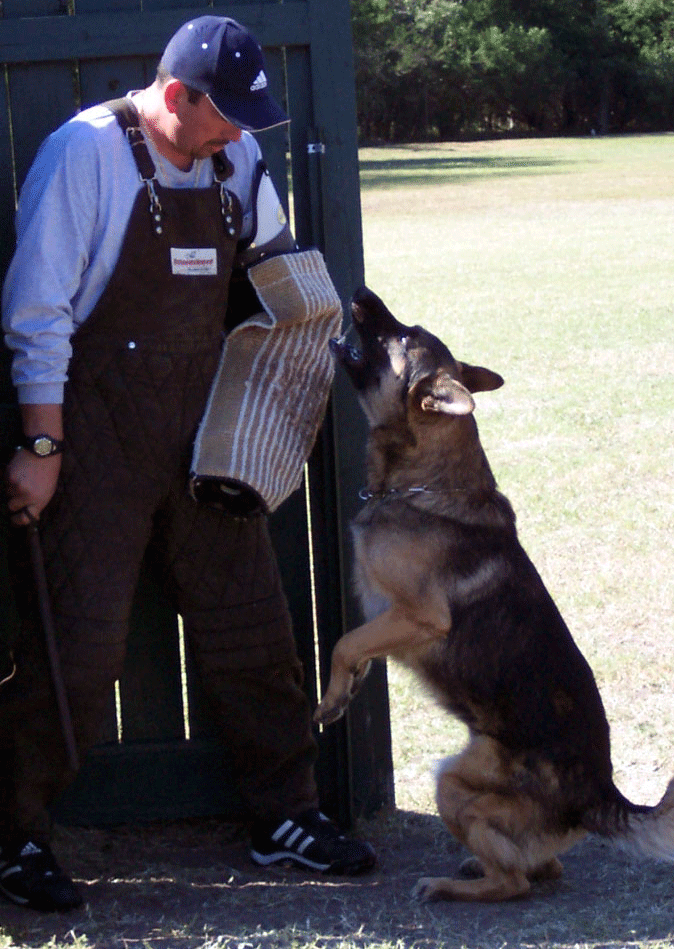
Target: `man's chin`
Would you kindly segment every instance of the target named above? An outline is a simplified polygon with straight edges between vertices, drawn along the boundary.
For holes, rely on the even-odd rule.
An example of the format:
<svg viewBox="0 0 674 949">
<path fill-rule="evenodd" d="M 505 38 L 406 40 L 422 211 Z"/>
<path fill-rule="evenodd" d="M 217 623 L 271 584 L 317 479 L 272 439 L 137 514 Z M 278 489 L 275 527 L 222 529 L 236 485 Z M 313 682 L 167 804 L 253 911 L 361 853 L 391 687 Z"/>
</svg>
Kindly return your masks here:
<svg viewBox="0 0 674 949">
<path fill-rule="evenodd" d="M 223 149 L 229 142 L 226 139 L 225 141 L 213 142 L 209 143 L 193 153 L 193 157 L 199 159 L 209 158 Z"/>
</svg>

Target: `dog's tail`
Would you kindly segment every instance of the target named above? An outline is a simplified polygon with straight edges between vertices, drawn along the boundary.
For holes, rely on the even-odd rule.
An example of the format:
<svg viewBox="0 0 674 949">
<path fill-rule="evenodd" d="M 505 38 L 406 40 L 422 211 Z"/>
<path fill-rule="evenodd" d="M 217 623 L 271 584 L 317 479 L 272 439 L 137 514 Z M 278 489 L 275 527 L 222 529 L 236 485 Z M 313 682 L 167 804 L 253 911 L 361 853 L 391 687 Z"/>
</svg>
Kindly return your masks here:
<svg viewBox="0 0 674 949">
<path fill-rule="evenodd" d="M 590 831 L 608 839 L 619 847 L 632 855 L 674 862 L 674 779 L 672 779 L 659 803 L 652 807 L 632 804 L 615 790 L 616 798 L 609 804 L 605 804 L 589 813 L 583 821 L 585 827 Z"/>
</svg>

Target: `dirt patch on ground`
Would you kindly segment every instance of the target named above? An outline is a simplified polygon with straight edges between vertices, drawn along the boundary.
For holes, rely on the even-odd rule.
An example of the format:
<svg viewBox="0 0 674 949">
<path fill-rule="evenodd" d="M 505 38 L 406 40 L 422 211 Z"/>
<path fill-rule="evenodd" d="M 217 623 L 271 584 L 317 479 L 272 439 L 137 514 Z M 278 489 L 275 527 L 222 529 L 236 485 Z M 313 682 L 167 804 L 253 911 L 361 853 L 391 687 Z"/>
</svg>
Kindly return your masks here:
<svg viewBox="0 0 674 949">
<path fill-rule="evenodd" d="M 418 876 L 454 873 L 464 855 L 435 816 L 400 811 L 360 824 L 358 833 L 369 838 L 378 850 L 379 864 L 374 873 L 358 878 L 307 876 L 291 868 L 262 870 L 250 863 L 244 829 L 210 820 L 107 830 L 57 829 L 54 848 L 61 863 L 71 871 L 86 894 L 87 906 L 66 915 L 41 915 L 4 904 L 0 907 L 0 946 L 124 949 L 253 949 L 273 947 L 409 947 L 485 949 L 528 946 L 674 946 L 672 907 L 674 875 L 670 866 L 630 861 L 601 842 L 589 840 L 566 857 L 562 881 L 537 885 L 529 898 L 508 904 L 478 905 L 416 902 L 410 895 Z"/>
</svg>

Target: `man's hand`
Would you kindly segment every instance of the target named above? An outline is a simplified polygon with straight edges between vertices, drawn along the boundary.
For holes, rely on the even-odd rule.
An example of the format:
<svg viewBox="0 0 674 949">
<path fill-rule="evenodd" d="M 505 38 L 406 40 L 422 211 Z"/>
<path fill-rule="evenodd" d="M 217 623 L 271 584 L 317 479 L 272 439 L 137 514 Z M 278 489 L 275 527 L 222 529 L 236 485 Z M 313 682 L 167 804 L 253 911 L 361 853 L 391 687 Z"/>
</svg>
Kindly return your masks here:
<svg viewBox="0 0 674 949">
<path fill-rule="evenodd" d="M 12 523 L 20 526 L 29 525 L 30 519 L 26 513 L 26 509 L 34 519 L 38 518 L 55 493 L 61 467 L 61 454 L 41 458 L 24 449 L 18 449 L 7 466 L 5 476 L 8 502 Z"/>
<path fill-rule="evenodd" d="M 38 457 L 26 449 L 18 449 L 6 468 L 5 475 L 7 497 L 12 523 L 21 526 L 29 525 L 31 518 L 37 519 L 54 495 L 61 468 L 61 454 L 44 457 Z M 62 405 L 58 404 L 22 404 L 21 409 L 23 429 L 26 436 L 47 434 L 58 440 L 63 439 Z M 30 517 L 23 510 L 28 510 Z"/>
</svg>

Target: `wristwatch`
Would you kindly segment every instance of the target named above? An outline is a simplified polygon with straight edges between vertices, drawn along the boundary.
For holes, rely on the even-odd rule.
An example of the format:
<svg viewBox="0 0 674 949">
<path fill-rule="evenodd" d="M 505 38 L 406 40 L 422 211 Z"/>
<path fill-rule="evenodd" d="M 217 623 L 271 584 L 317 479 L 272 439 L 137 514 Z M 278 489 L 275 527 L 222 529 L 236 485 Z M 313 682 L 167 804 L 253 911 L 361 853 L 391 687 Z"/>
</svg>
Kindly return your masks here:
<svg viewBox="0 0 674 949">
<path fill-rule="evenodd" d="M 40 434 L 33 436 L 24 436 L 19 446 L 29 451 L 35 455 L 42 458 L 51 456 L 62 452 L 64 444 L 63 440 L 58 440 L 47 434 Z"/>
</svg>

